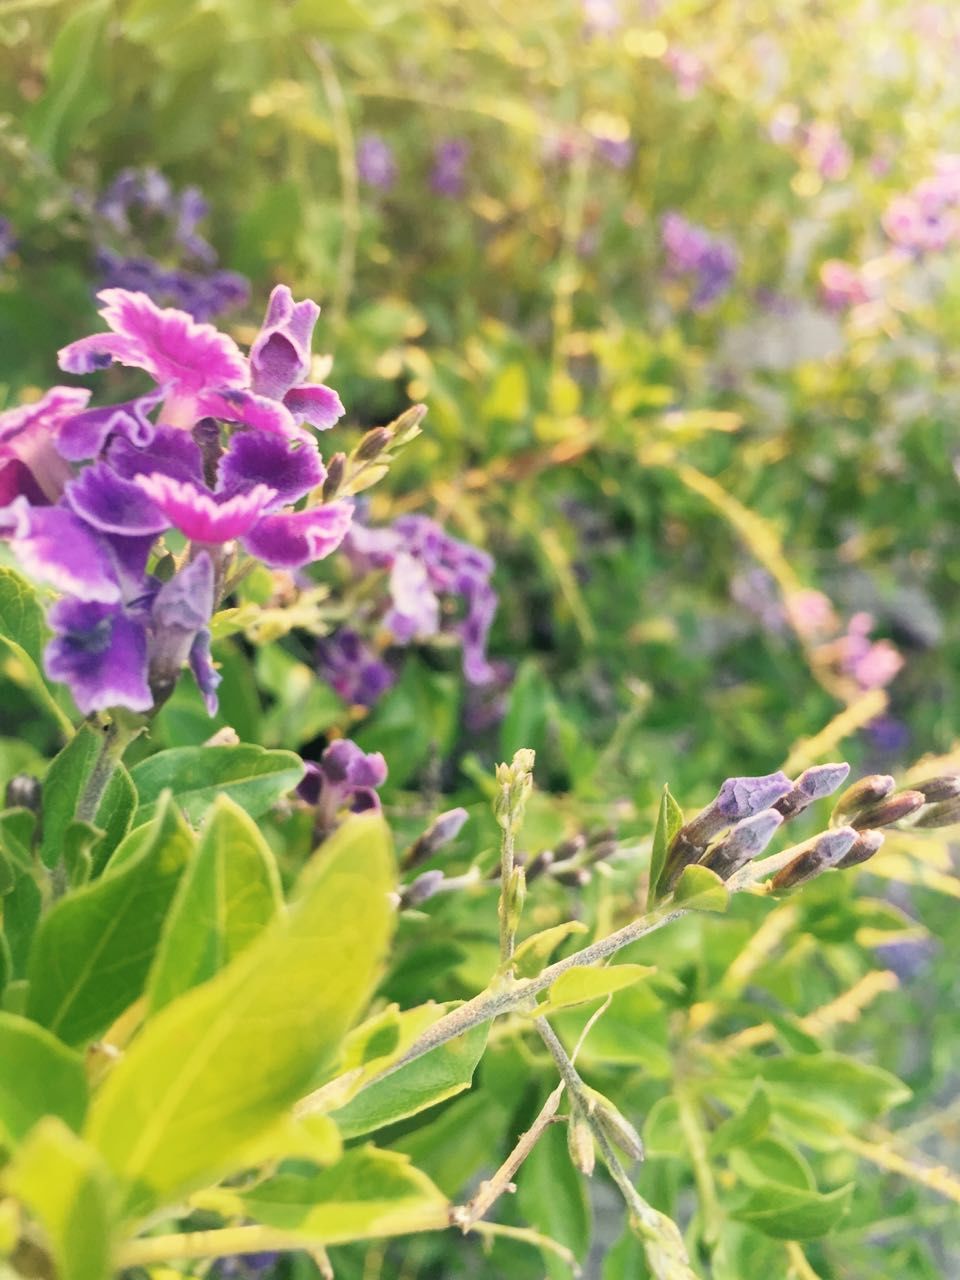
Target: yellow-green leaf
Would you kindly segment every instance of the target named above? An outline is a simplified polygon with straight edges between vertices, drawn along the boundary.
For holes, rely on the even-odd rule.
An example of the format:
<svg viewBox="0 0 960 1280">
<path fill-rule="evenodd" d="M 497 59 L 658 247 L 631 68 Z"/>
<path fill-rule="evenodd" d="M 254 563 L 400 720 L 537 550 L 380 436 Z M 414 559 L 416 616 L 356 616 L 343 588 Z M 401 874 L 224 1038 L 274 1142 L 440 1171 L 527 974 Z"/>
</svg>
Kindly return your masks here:
<svg viewBox="0 0 960 1280">
<path fill-rule="evenodd" d="M 724 883 L 718 875 L 708 868 L 697 864 L 686 866 L 681 874 L 673 894 L 673 903 L 684 908 L 710 912 L 722 913 L 728 908 L 729 894 Z"/>
<path fill-rule="evenodd" d="M 587 926 L 579 921 L 568 921 L 539 932 L 524 940 L 516 949 L 513 959 L 515 974 L 520 978 L 531 978 L 537 976 L 545 966 L 557 946 L 568 937 L 574 934 L 582 934 L 587 932 Z"/>
<path fill-rule="evenodd" d="M 575 967 L 563 972 L 549 987 L 546 1000 L 535 1009 L 534 1017 L 548 1016 L 570 1007 L 601 998 L 632 985 L 655 971 L 654 967 L 636 964 L 623 964 L 602 968 Z"/>
</svg>

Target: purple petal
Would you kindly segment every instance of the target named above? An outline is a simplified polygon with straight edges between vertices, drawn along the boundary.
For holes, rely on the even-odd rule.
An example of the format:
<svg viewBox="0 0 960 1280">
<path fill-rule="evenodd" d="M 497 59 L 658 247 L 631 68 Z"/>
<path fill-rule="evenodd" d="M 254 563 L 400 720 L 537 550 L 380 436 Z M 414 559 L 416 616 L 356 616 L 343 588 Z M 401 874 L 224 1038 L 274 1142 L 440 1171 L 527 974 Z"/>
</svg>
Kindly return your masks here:
<svg viewBox="0 0 960 1280">
<path fill-rule="evenodd" d="M 88 601 L 108 603 L 118 601 L 120 593 L 116 575 L 105 547 L 88 527 L 71 512 L 61 507 L 31 507 L 24 498 L 19 498 L 0 513 L 0 533 L 11 537 L 14 552 L 27 574 L 64 592 L 81 596 Z"/>
<path fill-rule="evenodd" d="M 714 803 L 718 811 L 730 820 L 741 820 L 773 805 L 776 801 L 792 790 L 792 783 L 783 772 L 779 771 L 772 774 L 756 777 L 736 777 L 728 779 L 724 782 Z"/>
<path fill-rule="evenodd" d="M 332 428 L 343 415 L 345 411 L 339 396 L 333 389 L 321 384 L 304 384 L 288 391 L 283 398 L 284 404 L 296 420 L 308 423 L 319 431 Z"/>
<path fill-rule="evenodd" d="M 86 406 L 90 393 L 82 388 L 54 387 L 35 403 L 17 407 L 0 414 L 0 492 L 0 500 L 10 501 L 21 493 L 29 496 L 42 495 L 42 501 L 56 502 L 71 474 L 65 461 L 60 439 L 64 426 L 76 412 Z"/>
<path fill-rule="evenodd" d="M 154 601 L 151 614 L 155 630 L 176 629 L 194 634 L 208 626 L 214 603 L 214 571 L 210 556 L 204 551 L 183 568 L 160 589 Z"/>
<path fill-rule="evenodd" d="M 389 587 L 392 606 L 385 619 L 385 625 L 400 644 L 407 644 L 416 638 L 424 639 L 435 635 L 439 629 L 440 615 L 440 601 L 430 585 L 428 571 L 422 560 L 408 554 L 399 554 L 390 572 Z"/>
<path fill-rule="evenodd" d="M 130 480 L 142 475 L 162 474 L 186 482 L 203 484 L 202 453 L 191 433 L 180 428 L 162 426 L 155 429 L 152 440 L 145 447 L 137 447 L 127 438 L 120 436 L 114 439 L 108 448 L 107 461 L 118 474 Z"/>
<path fill-rule="evenodd" d="M 59 354 L 60 367 L 74 374 L 89 373 L 115 362 L 144 370 L 160 385 L 169 384 L 176 396 L 189 397 L 209 389 L 246 385 L 249 377 L 246 361 L 233 341 L 210 325 L 196 323 L 189 314 L 173 309 L 161 309 L 144 293 L 107 288 L 97 296 L 105 304 L 100 312 L 111 332 L 82 339 L 63 348 Z"/>
<path fill-rule="evenodd" d="M 271 399 L 242 388 L 229 388 L 203 394 L 199 402 L 199 411 L 212 417 L 239 424 L 261 431 L 288 437 L 300 436 L 294 417 L 289 409 L 279 401 Z"/>
<path fill-rule="evenodd" d="M 266 485 L 275 490 L 279 504 L 293 503 L 323 482 L 326 472 L 317 447 L 312 439 L 294 440 L 253 432 L 239 432 L 234 434 L 227 452 L 220 462 L 217 491 L 227 496 L 246 491 L 258 484 Z"/>
<path fill-rule="evenodd" d="M 66 487 L 65 498 L 74 512 L 92 526 L 102 532 L 133 536 L 155 535 L 166 530 L 170 522 L 165 516 L 147 497 L 139 485 L 121 477 L 106 463 L 100 462 L 87 467 Z"/>
<path fill-rule="evenodd" d="M 310 300 L 295 304 L 288 286 L 279 285 L 272 292 L 263 326 L 250 351 L 250 362 L 254 389 L 260 394 L 281 401 L 288 391 L 299 384 L 309 374 L 312 333 L 320 308 Z"/>
<path fill-rule="evenodd" d="M 252 529 L 262 514 L 275 500 L 275 491 L 264 485 L 257 485 L 247 493 L 222 500 L 192 484 L 159 474 L 137 477 L 136 484 L 156 505 L 169 521 L 188 538 L 199 543 L 220 544 L 242 536 Z"/>
<path fill-rule="evenodd" d="M 50 609 L 49 620 L 56 635 L 45 650 L 45 667 L 50 678 L 68 684 L 79 708 L 85 715 L 120 705 L 138 713 L 150 710 L 154 701 L 147 682 L 147 642 L 145 629 L 141 623 L 129 617 L 120 606 L 64 598 Z"/>
<path fill-rule="evenodd" d="M 218 700 L 216 690 L 223 677 L 214 667 L 211 656 L 211 637 L 208 629 L 204 629 L 197 633 L 191 648 L 189 658 L 190 667 L 203 698 L 209 715 L 215 715 L 218 708 Z"/>
<path fill-rule="evenodd" d="M 354 766 L 364 757 L 364 752 L 352 739 L 336 739 L 325 749 L 321 757 L 321 766 L 324 774 L 331 783 L 340 784 L 347 781 Z"/>
<path fill-rule="evenodd" d="M 243 540 L 246 549 L 269 566 L 290 568 L 299 567 L 326 557 L 340 545 L 349 527 L 353 512 L 353 504 L 347 500 L 296 513 L 263 516 Z"/>
<path fill-rule="evenodd" d="M 163 400 L 165 392 L 161 389 L 125 403 L 91 409 L 75 414 L 65 422 L 59 433 L 58 447 L 63 456 L 71 461 L 81 461 L 98 457 L 112 435 L 118 435 L 134 446 L 141 447 L 149 444 L 153 438 L 156 428 L 147 415 Z"/>
</svg>

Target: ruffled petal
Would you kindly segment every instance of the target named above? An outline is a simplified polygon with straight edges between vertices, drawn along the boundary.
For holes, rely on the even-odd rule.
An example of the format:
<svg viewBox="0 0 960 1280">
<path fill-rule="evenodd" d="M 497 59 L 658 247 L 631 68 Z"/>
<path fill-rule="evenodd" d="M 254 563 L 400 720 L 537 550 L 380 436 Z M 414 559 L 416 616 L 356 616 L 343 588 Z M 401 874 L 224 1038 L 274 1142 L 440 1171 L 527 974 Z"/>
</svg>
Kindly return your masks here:
<svg viewBox="0 0 960 1280">
<path fill-rule="evenodd" d="M 288 391 L 283 398 L 283 403 L 297 421 L 305 422 L 319 430 L 332 428 L 345 412 L 344 407 L 337 392 L 322 384 L 305 384 Z"/>
<path fill-rule="evenodd" d="M 61 507 L 33 507 L 22 497 L 0 512 L 0 533 L 11 537 L 14 553 L 28 575 L 63 592 L 80 596 L 91 602 L 111 603 L 119 599 L 120 591 L 115 572 L 105 546 L 87 526 L 71 512 Z"/>
<path fill-rule="evenodd" d="M 276 492 L 278 503 L 282 505 L 294 502 L 324 482 L 326 471 L 315 442 L 311 439 L 289 440 L 279 436 L 248 432 L 234 433 L 228 450 L 219 463 L 218 492 L 228 496 L 247 491 L 257 484 L 267 485 Z"/>
<path fill-rule="evenodd" d="M 257 485 L 248 492 L 222 500 L 188 482 L 181 482 L 168 476 L 154 474 L 137 478 L 136 483 L 160 510 L 169 522 L 191 540 L 202 543 L 219 544 L 238 538 L 250 531 L 263 513 L 276 499 L 275 491 L 264 485 Z"/>
<path fill-rule="evenodd" d="M 82 461 L 98 457 L 106 446 L 111 436 L 120 436 L 136 447 L 148 445 L 154 437 L 156 428 L 148 416 L 163 400 L 166 391 L 162 389 L 124 403 L 90 409 L 73 414 L 62 426 L 58 435 L 58 448 L 63 457 L 73 461 Z"/>
<path fill-rule="evenodd" d="M 166 530 L 170 522 L 159 508 L 152 503 L 138 484 L 121 477 L 107 463 L 99 462 L 86 467 L 66 488 L 65 497 L 72 510 L 85 521 L 101 532 L 132 536 L 156 535 Z"/>
<path fill-rule="evenodd" d="M 353 504 L 346 501 L 323 506 L 302 512 L 265 515 L 243 539 L 243 544 L 250 553 L 271 567 L 292 568 L 299 567 L 326 557 L 340 545 L 349 527 L 353 512 Z"/>
</svg>

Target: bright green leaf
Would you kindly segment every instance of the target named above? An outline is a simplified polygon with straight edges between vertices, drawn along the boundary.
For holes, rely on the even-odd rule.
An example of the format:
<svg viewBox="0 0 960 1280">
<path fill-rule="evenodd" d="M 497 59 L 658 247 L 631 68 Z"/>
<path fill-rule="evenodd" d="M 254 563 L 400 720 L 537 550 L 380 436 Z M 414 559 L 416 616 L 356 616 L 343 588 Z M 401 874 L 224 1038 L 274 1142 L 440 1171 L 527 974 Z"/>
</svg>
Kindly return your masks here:
<svg viewBox="0 0 960 1280">
<path fill-rule="evenodd" d="M 47 867 L 54 867 L 62 857 L 65 834 L 75 817 L 78 804 L 102 750 L 104 732 L 85 722 L 53 760 L 44 781 L 41 856 Z M 104 834 L 97 851 L 101 860 L 122 839 L 130 825 L 134 803 L 131 778 L 121 764 L 111 776 L 98 807 L 93 824 Z"/>
<path fill-rule="evenodd" d="M 652 966 L 632 964 L 622 964 L 600 968 L 576 967 L 566 970 L 549 987 L 546 1000 L 533 1011 L 533 1016 L 544 1017 L 573 1006 L 604 997 L 632 985 L 655 971 Z"/>
<path fill-rule="evenodd" d="M 41 1117 L 48 1114 L 57 1116 L 73 1129 L 79 1128 L 85 1113 L 87 1097 L 86 1077 L 82 1060 L 48 1031 L 30 1020 L 10 1013 L 0 1012 L 0 1145 L 9 1146 L 21 1140 Z"/>
<path fill-rule="evenodd" d="M 161 793 L 169 788 L 191 822 L 197 823 L 218 795 L 227 794 L 253 818 L 263 815 L 284 795 L 296 786 L 303 774 L 303 763 L 292 751 L 269 750 L 249 744 L 220 747 L 182 747 L 162 751 L 144 760 L 131 771 L 140 799 L 137 823 L 149 820 Z"/>
<path fill-rule="evenodd" d="M 658 897 L 659 883 L 665 863 L 668 849 L 674 837 L 683 825 L 683 816 L 682 811 L 670 792 L 668 786 L 664 784 L 653 841 L 649 877 L 647 908 L 651 909 Z"/>
<path fill-rule="evenodd" d="M 769 1097 L 762 1083 L 758 1083 L 745 1107 L 732 1115 L 719 1126 L 711 1137 L 710 1150 L 712 1155 L 717 1156 L 733 1148 L 752 1142 L 765 1134 L 769 1126 L 771 1111 Z"/>
<path fill-rule="evenodd" d="M 535 934 L 521 942 L 517 947 L 513 958 L 515 973 L 518 978 L 531 978 L 537 976 L 545 966 L 554 951 L 561 942 L 573 934 L 582 934 L 587 932 L 587 926 L 579 921 L 568 921 Z"/>
<path fill-rule="evenodd" d="M 163 928 L 148 986 L 149 1008 L 153 1013 L 180 994 L 213 976 L 244 950 L 276 916 L 282 901 L 279 878 L 272 852 L 252 819 L 225 794 L 217 799 L 205 823 L 196 856 L 184 876 Z"/>
<path fill-rule="evenodd" d="M 721 913 L 726 910 L 729 902 L 729 893 L 724 883 L 716 873 L 704 866 L 693 864 L 684 868 L 673 892 L 672 903 L 685 908 L 708 912 Z"/>
<path fill-rule="evenodd" d="M 730 1152 L 729 1161 L 731 1168 L 743 1182 L 750 1186 L 761 1186 L 771 1183 L 779 1183 L 802 1190 L 816 1190 L 816 1183 L 808 1162 L 793 1146 L 782 1140 L 767 1136 L 750 1143 L 736 1147 Z"/>
<path fill-rule="evenodd" d="M 852 1197 L 852 1183 L 826 1195 L 777 1184 L 757 1188 L 732 1216 L 773 1238 L 791 1240 L 814 1239 L 825 1235 L 835 1228 L 848 1213 Z"/>
<path fill-rule="evenodd" d="M 273 1129 L 318 1073 L 332 1064 L 342 1038 L 368 1000 L 378 978 L 395 918 L 388 896 L 396 882 L 388 830 L 379 815 L 351 818 L 328 840 L 302 875 L 295 903 L 219 975 L 180 996 L 151 1019 L 109 1077 L 90 1111 L 89 1136 L 113 1170 L 131 1186 L 126 1209 L 135 1214 L 171 1201 L 242 1164 L 247 1151 Z"/>
</svg>

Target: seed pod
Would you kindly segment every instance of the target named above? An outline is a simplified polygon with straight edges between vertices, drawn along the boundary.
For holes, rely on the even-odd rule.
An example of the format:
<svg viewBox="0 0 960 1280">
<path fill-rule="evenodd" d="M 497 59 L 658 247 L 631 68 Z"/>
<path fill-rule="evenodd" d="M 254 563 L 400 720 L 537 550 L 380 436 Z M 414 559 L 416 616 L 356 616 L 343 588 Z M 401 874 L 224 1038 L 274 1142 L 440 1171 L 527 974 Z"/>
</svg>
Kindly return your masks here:
<svg viewBox="0 0 960 1280">
<path fill-rule="evenodd" d="M 835 823 L 841 818 L 882 800 L 894 790 L 896 780 L 888 775 L 868 775 L 849 787 L 838 799 L 831 816 L 831 823 Z"/>
<path fill-rule="evenodd" d="M 923 794 L 928 804 L 941 802 L 960 797 L 960 775 L 944 775 L 911 785 L 911 789 Z"/>
<path fill-rule="evenodd" d="M 389 445 L 393 439 L 393 433 L 388 427 L 376 427 L 367 432 L 362 438 L 354 450 L 354 460 L 361 462 L 371 461 L 378 457 Z"/>
<path fill-rule="evenodd" d="M 574 1167 L 581 1173 L 588 1177 L 592 1175 L 595 1165 L 595 1151 L 593 1135 L 588 1122 L 582 1115 L 576 1113 L 570 1115 L 567 1134 L 569 1154 Z"/>
<path fill-rule="evenodd" d="M 22 773 L 14 776 L 7 782 L 4 799 L 6 807 L 27 809 L 36 814 L 40 814 L 42 799 L 42 784 L 37 778 L 30 774 Z"/>
<path fill-rule="evenodd" d="M 709 849 L 702 861 L 703 865 L 725 880 L 741 867 L 766 848 L 778 828 L 782 825 L 784 818 L 774 806 L 740 822 L 721 840 Z"/>
<path fill-rule="evenodd" d="M 884 836 L 882 832 L 874 830 L 861 831 L 859 838 L 835 865 L 838 870 L 848 869 L 865 862 L 877 852 L 884 842 Z"/>
<path fill-rule="evenodd" d="M 861 834 L 853 828 L 845 826 L 821 834 L 808 843 L 791 862 L 774 876 L 771 882 L 772 891 L 777 892 L 796 887 L 836 865 L 853 846 Z"/>
<path fill-rule="evenodd" d="M 923 808 L 915 819 L 912 825 L 917 828 L 932 829 L 950 826 L 960 822 L 960 796 L 938 803 L 929 805 Z"/>
<path fill-rule="evenodd" d="M 324 502 L 328 502 L 335 498 L 340 489 L 344 479 L 347 459 L 345 453 L 339 452 L 332 455 L 327 462 L 327 472 L 322 489 L 322 495 Z"/>
<path fill-rule="evenodd" d="M 889 826 L 904 819 L 914 813 L 924 805 L 925 801 L 924 797 L 920 792 L 911 790 L 899 792 L 873 805 L 858 811 L 851 819 L 851 824 L 860 830 Z"/>
<path fill-rule="evenodd" d="M 845 761 L 811 767 L 802 773 L 795 782 L 791 791 L 774 803 L 773 807 L 786 819 L 791 819 L 815 802 L 832 794 L 847 779 L 850 767 Z"/>
</svg>

